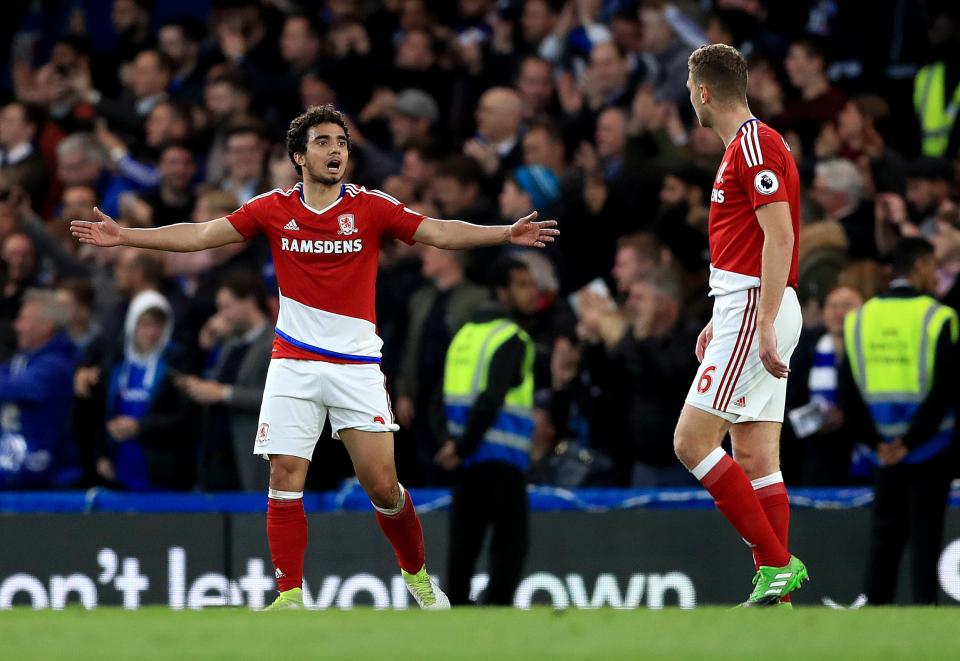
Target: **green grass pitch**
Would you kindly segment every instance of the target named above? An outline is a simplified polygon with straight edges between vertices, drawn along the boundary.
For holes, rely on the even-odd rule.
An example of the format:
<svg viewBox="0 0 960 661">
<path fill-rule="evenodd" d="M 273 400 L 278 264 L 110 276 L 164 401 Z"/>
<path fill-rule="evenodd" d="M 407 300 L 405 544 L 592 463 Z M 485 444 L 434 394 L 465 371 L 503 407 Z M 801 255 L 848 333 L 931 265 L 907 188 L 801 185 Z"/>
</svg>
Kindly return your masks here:
<svg viewBox="0 0 960 661">
<path fill-rule="evenodd" d="M 900 608 L 837 611 L 818 608 L 735 611 L 717 608 L 660 611 L 464 609 L 447 612 L 353 610 L 261 613 L 235 609 L 173 612 L 159 607 L 130 612 L 101 607 L 94 611 L 70 610 L 58 612 L 17 609 L 0 612 L 0 658 L 4 661 L 65 660 L 216 660 L 327 659 L 395 661 L 435 659 L 450 660 L 673 659 L 859 659 L 960 659 L 960 609 Z"/>
</svg>

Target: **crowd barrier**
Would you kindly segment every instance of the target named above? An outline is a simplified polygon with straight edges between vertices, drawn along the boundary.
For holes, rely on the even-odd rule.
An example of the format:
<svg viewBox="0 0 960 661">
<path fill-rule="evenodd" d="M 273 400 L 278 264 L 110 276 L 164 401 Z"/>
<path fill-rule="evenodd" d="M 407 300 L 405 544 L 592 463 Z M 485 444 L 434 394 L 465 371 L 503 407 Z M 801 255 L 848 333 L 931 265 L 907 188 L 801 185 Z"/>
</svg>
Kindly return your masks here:
<svg viewBox="0 0 960 661">
<path fill-rule="evenodd" d="M 99 490 L 67 493 L 0 493 L 0 608 L 22 605 L 40 608 L 164 605 L 176 609 L 224 606 L 261 607 L 271 599 L 274 582 L 264 530 L 265 494 L 123 494 Z M 531 543 L 522 583 L 515 596 L 515 606 L 654 608 L 736 603 L 749 593 L 752 564 L 749 551 L 700 490 L 567 490 L 532 487 Z M 336 492 L 306 495 L 311 544 L 305 564 L 306 600 L 312 608 L 404 608 L 412 606 L 389 548 L 370 513 L 370 505 L 355 483 Z M 793 490 L 791 549 L 809 565 L 812 581 L 797 595 L 796 604 L 850 605 L 861 593 L 869 527 L 870 489 Z M 422 489 L 412 491 L 422 515 L 429 568 L 442 581 L 446 564 L 448 492 Z M 960 493 L 954 490 L 938 572 L 944 604 L 960 604 Z M 473 582 L 478 595 L 487 581 L 482 561 Z M 905 570 L 898 599 L 908 601 L 910 590 Z"/>
</svg>

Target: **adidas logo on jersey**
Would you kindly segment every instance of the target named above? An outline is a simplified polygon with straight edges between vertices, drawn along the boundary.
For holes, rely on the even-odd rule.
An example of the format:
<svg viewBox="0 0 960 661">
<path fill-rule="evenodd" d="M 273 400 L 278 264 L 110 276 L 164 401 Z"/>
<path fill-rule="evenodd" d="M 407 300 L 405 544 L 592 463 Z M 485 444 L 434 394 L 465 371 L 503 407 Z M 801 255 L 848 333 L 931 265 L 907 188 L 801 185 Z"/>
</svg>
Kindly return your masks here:
<svg viewBox="0 0 960 661">
<path fill-rule="evenodd" d="M 734 401 L 733 405 L 739 408 L 743 408 L 746 407 L 746 400 L 745 396 L 741 396 L 741 397 Z"/>
<path fill-rule="evenodd" d="M 275 568 L 275 579 L 279 579 L 287 577 L 286 576 L 283 571 L 279 568 Z"/>
<path fill-rule="evenodd" d="M 284 227 L 283 229 L 293 231 L 299 231 L 299 227 L 295 220 L 296 219 L 291 219 Z"/>
</svg>

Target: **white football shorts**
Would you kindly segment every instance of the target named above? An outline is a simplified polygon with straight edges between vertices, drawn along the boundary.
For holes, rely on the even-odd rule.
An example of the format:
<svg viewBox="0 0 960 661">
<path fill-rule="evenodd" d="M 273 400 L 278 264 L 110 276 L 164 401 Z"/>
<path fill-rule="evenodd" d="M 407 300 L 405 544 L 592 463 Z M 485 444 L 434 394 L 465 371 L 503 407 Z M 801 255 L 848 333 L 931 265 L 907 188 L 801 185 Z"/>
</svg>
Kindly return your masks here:
<svg viewBox="0 0 960 661">
<path fill-rule="evenodd" d="M 758 421 L 783 422 L 787 379 L 779 379 L 767 372 L 759 358 L 759 339 L 756 328 L 760 288 L 754 288 L 715 297 L 713 312 L 713 336 L 686 399 L 688 404 L 734 423 Z M 794 288 L 786 288 L 774 325 L 780 358 L 788 365 L 799 339 L 802 323 L 801 308 Z"/>
<path fill-rule="evenodd" d="M 310 461 L 326 420 L 329 415 L 333 437 L 338 440 L 342 429 L 352 429 L 373 432 L 396 432 L 399 428 L 394 420 L 383 374 L 378 364 L 346 364 L 294 359 L 272 359 L 268 370 L 253 453 L 264 456 L 273 454 L 298 456 Z"/>
</svg>

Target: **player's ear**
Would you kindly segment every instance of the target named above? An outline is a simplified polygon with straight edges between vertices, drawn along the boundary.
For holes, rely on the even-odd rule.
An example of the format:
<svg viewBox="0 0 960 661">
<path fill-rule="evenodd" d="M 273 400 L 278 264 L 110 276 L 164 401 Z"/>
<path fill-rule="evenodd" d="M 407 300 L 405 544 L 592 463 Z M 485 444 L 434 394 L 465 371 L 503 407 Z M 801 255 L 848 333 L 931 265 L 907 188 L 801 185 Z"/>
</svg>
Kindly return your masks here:
<svg viewBox="0 0 960 661">
<path fill-rule="evenodd" d="M 306 159 L 304 154 L 300 152 L 294 152 L 293 156 L 295 161 L 299 166 L 304 167 Z"/>
</svg>

